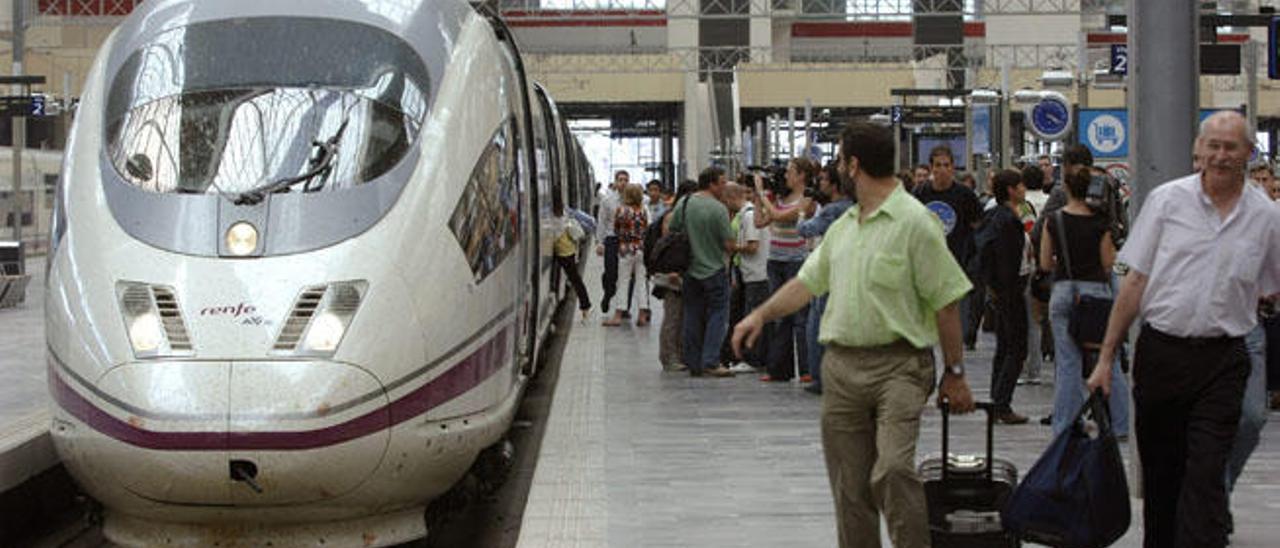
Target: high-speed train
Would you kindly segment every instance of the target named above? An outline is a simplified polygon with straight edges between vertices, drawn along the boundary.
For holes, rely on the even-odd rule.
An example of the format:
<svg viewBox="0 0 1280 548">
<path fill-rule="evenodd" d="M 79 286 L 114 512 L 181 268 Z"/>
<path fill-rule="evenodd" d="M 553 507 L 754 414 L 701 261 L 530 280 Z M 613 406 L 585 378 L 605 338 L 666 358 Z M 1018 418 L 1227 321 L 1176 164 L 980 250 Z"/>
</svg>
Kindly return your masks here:
<svg viewBox="0 0 1280 548">
<path fill-rule="evenodd" d="M 502 21 L 458 0 L 147 0 L 109 36 L 93 64 L 70 137 L 55 207 L 47 283 L 48 378 L 55 405 L 51 431 L 61 460 L 80 484 L 105 507 L 104 534 L 124 546 L 389 545 L 424 537 L 423 508 L 466 474 L 481 451 L 503 440 L 563 292 L 552 273 L 552 247 L 564 207 L 584 208 L 592 195 L 590 166 L 546 92 L 526 76 L 518 50 Z"/>
</svg>

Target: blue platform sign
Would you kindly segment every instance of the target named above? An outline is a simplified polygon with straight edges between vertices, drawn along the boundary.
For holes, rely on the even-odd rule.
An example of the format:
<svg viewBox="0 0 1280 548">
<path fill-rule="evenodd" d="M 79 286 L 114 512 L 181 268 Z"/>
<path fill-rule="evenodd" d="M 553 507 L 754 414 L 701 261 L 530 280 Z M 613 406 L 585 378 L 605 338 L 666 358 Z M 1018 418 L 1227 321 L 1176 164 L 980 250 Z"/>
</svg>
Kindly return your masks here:
<svg viewBox="0 0 1280 548">
<path fill-rule="evenodd" d="M 903 120 L 903 107 L 899 105 L 893 105 L 890 110 L 891 124 L 896 126 L 902 124 Z"/>
<path fill-rule="evenodd" d="M 1078 130 L 1079 139 L 1090 151 L 1095 158 L 1127 158 L 1129 153 L 1128 128 L 1128 115 L 1126 109 L 1083 109 L 1079 111 Z"/>
<path fill-rule="evenodd" d="M 1127 51 L 1127 44 L 1112 44 L 1110 47 L 1110 58 L 1111 62 L 1110 73 L 1120 75 L 1127 75 L 1129 61 Z"/>
</svg>

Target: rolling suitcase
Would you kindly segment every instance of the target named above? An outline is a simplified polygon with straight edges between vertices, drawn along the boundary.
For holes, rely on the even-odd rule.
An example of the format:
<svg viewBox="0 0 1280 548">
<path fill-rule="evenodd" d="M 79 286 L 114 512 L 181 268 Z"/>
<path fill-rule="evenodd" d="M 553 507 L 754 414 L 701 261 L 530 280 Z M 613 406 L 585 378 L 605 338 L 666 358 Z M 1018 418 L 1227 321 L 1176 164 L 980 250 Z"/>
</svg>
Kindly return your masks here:
<svg viewBox="0 0 1280 548">
<path fill-rule="evenodd" d="M 928 509 L 932 546 L 936 548 L 984 548 L 989 547 L 1018 548 L 1021 542 L 1002 526 L 1000 514 L 1018 481 L 1016 465 L 1006 460 L 993 457 L 994 412 L 993 404 L 980 402 L 978 406 L 986 415 L 986 456 L 966 455 L 950 455 L 949 450 L 949 409 L 944 401 L 942 409 L 942 457 L 927 458 L 919 465 L 919 474 L 924 485 Z"/>
</svg>

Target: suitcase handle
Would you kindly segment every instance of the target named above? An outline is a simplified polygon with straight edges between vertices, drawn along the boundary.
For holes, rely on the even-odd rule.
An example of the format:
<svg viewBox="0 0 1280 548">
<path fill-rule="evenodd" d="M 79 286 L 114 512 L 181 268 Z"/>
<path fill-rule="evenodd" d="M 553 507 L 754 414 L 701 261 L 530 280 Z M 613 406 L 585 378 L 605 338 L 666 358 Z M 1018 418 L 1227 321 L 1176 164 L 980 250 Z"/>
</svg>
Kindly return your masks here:
<svg viewBox="0 0 1280 548">
<path fill-rule="evenodd" d="M 986 445 L 985 474 L 988 480 L 993 479 L 993 448 L 995 413 L 995 404 L 991 402 L 975 402 L 975 407 L 985 412 L 987 418 L 986 425 Z M 948 398 L 943 398 L 940 403 L 942 418 L 942 480 L 946 482 L 949 472 L 949 428 L 950 408 Z"/>
</svg>

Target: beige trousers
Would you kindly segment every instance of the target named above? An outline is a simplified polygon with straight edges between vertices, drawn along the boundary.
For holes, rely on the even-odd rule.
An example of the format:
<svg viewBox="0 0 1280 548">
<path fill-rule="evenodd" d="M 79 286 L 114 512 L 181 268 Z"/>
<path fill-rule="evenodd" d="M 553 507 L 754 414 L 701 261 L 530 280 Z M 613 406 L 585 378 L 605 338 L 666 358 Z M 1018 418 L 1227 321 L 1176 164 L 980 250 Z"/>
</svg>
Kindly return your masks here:
<svg viewBox="0 0 1280 548">
<path fill-rule="evenodd" d="M 916 472 L 915 461 L 921 414 L 934 385 L 935 370 L 931 351 L 914 349 L 904 343 L 872 348 L 855 348 L 828 344 L 822 362 L 823 387 L 821 425 L 824 454 L 835 501 L 840 548 L 880 548 L 880 513 L 884 513 L 893 545 L 897 548 L 926 548 L 930 546 L 927 509 L 923 487 Z"/>
</svg>

